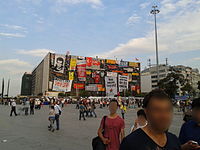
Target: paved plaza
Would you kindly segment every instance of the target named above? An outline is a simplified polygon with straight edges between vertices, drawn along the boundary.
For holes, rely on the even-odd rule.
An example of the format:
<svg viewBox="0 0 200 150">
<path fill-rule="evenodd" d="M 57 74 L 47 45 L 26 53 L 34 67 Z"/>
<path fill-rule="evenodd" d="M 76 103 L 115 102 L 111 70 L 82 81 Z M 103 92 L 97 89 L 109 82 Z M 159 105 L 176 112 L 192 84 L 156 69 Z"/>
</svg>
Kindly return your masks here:
<svg viewBox="0 0 200 150">
<path fill-rule="evenodd" d="M 60 130 L 53 133 L 48 131 L 47 127 L 49 123 L 48 118 L 49 106 L 44 106 L 39 110 L 35 110 L 35 115 L 31 115 L 25 116 L 24 115 L 9 117 L 10 107 L 0 105 L 0 150 L 92 150 L 91 144 L 92 138 L 97 135 L 97 130 L 99 126 L 101 118 L 109 112 L 107 108 L 100 109 L 99 106 L 96 111 L 98 116 L 97 118 L 89 118 L 85 121 L 79 121 L 78 118 L 79 113 L 75 106 L 71 104 L 63 108 L 62 114 L 60 118 Z M 181 124 L 183 123 L 182 119 L 183 115 L 175 110 L 174 115 L 174 120 L 171 126 L 170 131 L 178 135 L 180 128 Z M 126 115 L 125 124 L 126 122 L 126 130 L 125 128 L 126 136 L 130 131 L 130 129 L 136 116 L 136 111 L 139 109 L 129 109 Z"/>
</svg>

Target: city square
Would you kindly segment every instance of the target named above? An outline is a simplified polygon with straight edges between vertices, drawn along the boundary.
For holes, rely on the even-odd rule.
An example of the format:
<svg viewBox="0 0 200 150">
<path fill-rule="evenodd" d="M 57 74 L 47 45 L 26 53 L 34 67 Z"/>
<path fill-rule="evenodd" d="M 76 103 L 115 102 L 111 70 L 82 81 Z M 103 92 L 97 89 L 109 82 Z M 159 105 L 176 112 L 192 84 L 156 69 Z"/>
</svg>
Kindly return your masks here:
<svg viewBox="0 0 200 150">
<path fill-rule="evenodd" d="M 200 0 L 0 0 L 0 7 L 0 138 L 0 150 L 200 150 L 200 13 Z"/>
<path fill-rule="evenodd" d="M 40 110 L 36 110 L 34 115 L 30 115 L 26 116 L 23 114 L 19 116 L 9 116 L 10 110 L 10 106 L 4 106 L 0 105 L 0 121 L 1 125 L 0 136 L 1 143 L 0 144 L 1 150 L 11 150 L 15 149 L 34 150 L 42 150 L 46 149 L 51 150 L 92 150 L 92 140 L 97 134 L 97 130 L 100 124 L 101 119 L 104 115 L 108 115 L 108 107 L 101 109 L 97 105 L 97 118 L 86 118 L 86 121 L 80 120 L 79 122 L 78 118 L 79 114 L 77 109 L 75 109 L 76 105 L 70 104 L 63 108 L 63 112 L 61 116 L 60 121 L 61 126 L 59 131 L 52 132 L 48 131 L 47 125 L 49 125 L 48 118 L 49 106 L 43 106 Z M 176 107 L 174 110 L 174 118 L 171 126 L 170 131 L 178 136 L 181 126 L 183 122 L 183 116 L 181 112 L 177 112 Z M 129 109 L 125 115 L 125 131 L 126 135 L 128 135 L 136 117 L 136 112 L 138 108 L 133 109 Z M 4 143 L 3 140 L 8 140 Z"/>
</svg>

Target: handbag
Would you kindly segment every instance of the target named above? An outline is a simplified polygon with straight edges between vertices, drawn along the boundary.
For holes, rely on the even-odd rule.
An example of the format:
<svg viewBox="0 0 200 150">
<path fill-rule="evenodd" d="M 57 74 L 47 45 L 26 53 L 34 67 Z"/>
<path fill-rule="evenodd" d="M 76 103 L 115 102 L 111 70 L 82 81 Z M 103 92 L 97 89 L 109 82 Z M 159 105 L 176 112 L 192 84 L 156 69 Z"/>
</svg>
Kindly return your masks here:
<svg viewBox="0 0 200 150">
<path fill-rule="evenodd" d="M 93 137 L 92 144 L 93 150 L 106 150 L 106 146 L 103 142 L 99 136 L 98 136 L 94 138 Z M 102 134 L 106 133 L 105 132 L 105 125 L 106 117 L 108 116 L 104 116 L 103 119 L 104 119 L 103 126 L 103 130 Z"/>
</svg>

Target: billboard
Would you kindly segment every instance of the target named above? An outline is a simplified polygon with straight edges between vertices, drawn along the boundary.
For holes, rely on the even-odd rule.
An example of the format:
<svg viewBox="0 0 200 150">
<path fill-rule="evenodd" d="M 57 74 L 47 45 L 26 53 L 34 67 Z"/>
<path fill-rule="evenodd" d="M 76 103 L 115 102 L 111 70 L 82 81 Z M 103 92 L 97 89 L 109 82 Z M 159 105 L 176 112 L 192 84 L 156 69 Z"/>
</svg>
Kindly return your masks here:
<svg viewBox="0 0 200 150">
<path fill-rule="evenodd" d="M 75 56 L 71 56 L 70 62 L 70 66 L 69 70 L 76 70 L 77 58 Z"/>
<path fill-rule="evenodd" d="M 118 78 L 118 82 L 119 92 L 123 92 L 123 91 L 128 89 L 128 76 L 119 75 Z"/>
<path fill-rule="evenodd" d="M 71 90 L 72 80 L 54 80 L 53 87 L 53 91 L 66 92 L 70 92 Z"/>
<path fill-rule="evenodd" d="M 86 81 L 86 60 L 77 60 L 77 72 L 79 81 Z"/>
<path fill-rule="evenodd" d="M 59 73 L 64 73 L 65 59 L 65 55 L 63 55 L 55 54 L 55 56 L 52 68 L 53 71 Z"/>
<path fill-rule="evenodd" d="M 115 95 L 117 95 L 117 78 L 112 76 L 107 76 L 106 75 L 105 80 L 106 94 L 107 96 L 112 97 Z"/>
<path fill-rule="evenodd" d="M 85 88 L 85 84 L 83 83 L 74 83 L 74 87 L 73 85 L 74 89 L 84 89 Z"/>
</svg>

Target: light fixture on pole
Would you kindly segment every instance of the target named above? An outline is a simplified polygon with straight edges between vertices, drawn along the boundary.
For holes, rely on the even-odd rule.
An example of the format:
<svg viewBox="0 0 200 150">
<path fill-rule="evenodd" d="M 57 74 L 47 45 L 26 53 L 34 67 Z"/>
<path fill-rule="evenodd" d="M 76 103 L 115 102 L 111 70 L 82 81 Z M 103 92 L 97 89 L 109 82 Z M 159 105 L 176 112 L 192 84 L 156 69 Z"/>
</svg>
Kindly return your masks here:
<svg viewBox="0 0 200 150">
<path fill-rule="evenodd" d="M 155 27 L 155 37 L 156 51 L 156 58 L 157 72 L 157 82 L 159 82 L 159 66 L 158 51 L 158 47 L 157 32 L 157 21 L 156 23 L 157 19 L 156 21 L 156 15 L 161 11 L 158 10 L 156 5 L 152 6 L 153 9 L 149 12 L 154 15 Z"/>
</svg>

